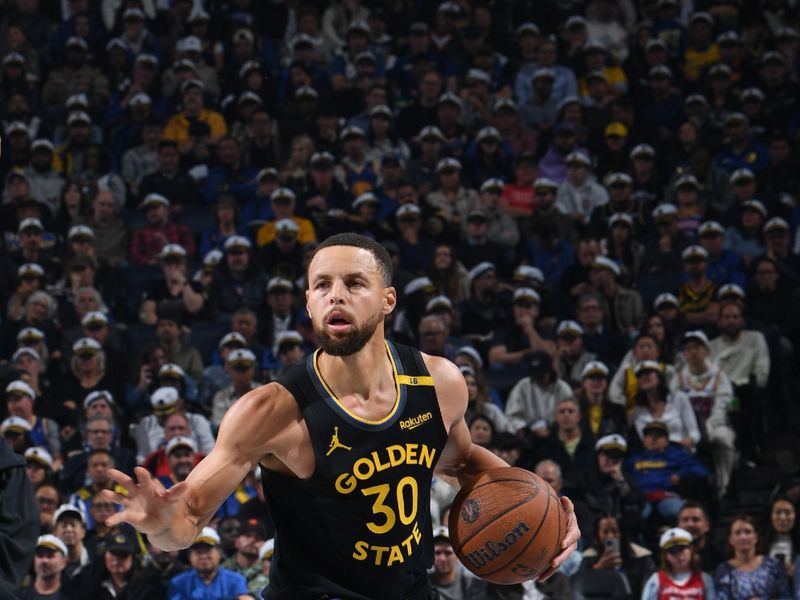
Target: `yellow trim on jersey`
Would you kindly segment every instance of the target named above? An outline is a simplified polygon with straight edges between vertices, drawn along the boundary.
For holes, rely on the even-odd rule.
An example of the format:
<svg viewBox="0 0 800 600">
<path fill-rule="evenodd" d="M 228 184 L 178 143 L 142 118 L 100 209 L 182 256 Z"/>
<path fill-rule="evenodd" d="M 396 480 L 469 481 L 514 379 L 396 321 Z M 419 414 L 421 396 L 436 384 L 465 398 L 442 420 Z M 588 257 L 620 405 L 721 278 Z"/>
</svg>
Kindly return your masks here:
<svg viewBox="0 0 800 600">
<path fill-rule="evenodd" d="M 416 386 L 434 386 L 433 378 L 430 376 L 417 376 L 401 375 L 397 375 L 396 377 L 399 383 L 403 385 Z"/>
<path fill-rule="evenodd" d="M 385 342 L 387 352 L 392 368 L 396 391 L 396 397 L 395 402 L 392 408 L 386 416 L 379 420 L 371 420 L 363 418 L 350 410 L 339 400 L 323 378 L 318 363 L 319 356 L 321 348 L 314 352 L 313 367 L 320 382 L 333 401 L 350 417 L 363 423 L 370 425 L 380 425 L 388 421 L 394 417 L 397 412 L 400 405 L 401 392 L 400 385 L 400 376 L 397 371 L 396 363 L 387 342 Z"/>
</svg>

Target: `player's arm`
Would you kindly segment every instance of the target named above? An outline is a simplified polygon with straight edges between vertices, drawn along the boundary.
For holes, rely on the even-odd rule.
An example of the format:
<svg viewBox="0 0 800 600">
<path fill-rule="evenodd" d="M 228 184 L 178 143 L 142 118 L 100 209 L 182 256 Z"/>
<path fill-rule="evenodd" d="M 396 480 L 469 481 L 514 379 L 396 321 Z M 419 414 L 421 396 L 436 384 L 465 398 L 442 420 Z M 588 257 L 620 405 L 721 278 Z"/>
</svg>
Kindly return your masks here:
<svg viewBox="0 0 800 600">
<path fill-rule="evenodd" d="M 126 496 L 109 490 L 103 491 L 106 497 L 123 506 L 123 510 L 110 517 L 106 522 L 112 526 L 124 521 L 146 534 L 153 544 L 163 550 L 170 551 L 187 547 L 210 520 L 218 508 L 263 456 L 270 454 L 275 447 L 291 433 L 293 423 L 297 421 L 297 406 L 279 385 L 271 384 L 249 392 L 234 404 L 223 419 L 214 448 L 191 472 L 185 481 L 177 484 L 167 490 L 145 469 L 138 466 L 135 472 L 138 482 L 118 471 L 112 471 L 112 477 L 128 491 Z"/>
<path fill-rule="evenodd" d="M 473 444 L 464 417 L 467 408 L 468 394 L 464 378 L 460 371 L 452 362 L 439 357 L 425 356 L 425 361 L 434 380 L 443 420 L 449 432 L 448 439 L 436 468 L 437 473 L 457 478 L 462 485 L 486 469 L 497 467 L 509 467 L 507 463 L 484 448 Z"/>
</svg>

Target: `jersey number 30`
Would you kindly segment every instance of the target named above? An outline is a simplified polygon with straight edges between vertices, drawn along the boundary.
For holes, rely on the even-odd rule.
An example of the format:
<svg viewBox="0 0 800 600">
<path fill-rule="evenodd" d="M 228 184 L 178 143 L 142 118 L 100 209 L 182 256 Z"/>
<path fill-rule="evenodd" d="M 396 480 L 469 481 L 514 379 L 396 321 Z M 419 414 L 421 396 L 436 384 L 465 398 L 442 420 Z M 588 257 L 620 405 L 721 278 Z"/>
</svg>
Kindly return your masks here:
<svg viewBox="0 0 800 600">
<path fill-rule="evenodd" d="M 396 510 L 387 504 L 386 500 L 391 490 L 390 484 L 384 484 L 362 489 L 361 492 L 366 496 L 376 496 L 372 507 L 373 513 L 384 523 L 369 522 L 366 527 L 375 534 L 383 534 L 389 532 L 395 525 L 398 518 L 403 525 L 409 525 L 416 520 L 418 504 L 418 488 L 416 480 L 412 477 L 408 476 L 401 479 L 396 486 Z M 407 504 L 407 488 L 410 492 Z"/>
</svg>

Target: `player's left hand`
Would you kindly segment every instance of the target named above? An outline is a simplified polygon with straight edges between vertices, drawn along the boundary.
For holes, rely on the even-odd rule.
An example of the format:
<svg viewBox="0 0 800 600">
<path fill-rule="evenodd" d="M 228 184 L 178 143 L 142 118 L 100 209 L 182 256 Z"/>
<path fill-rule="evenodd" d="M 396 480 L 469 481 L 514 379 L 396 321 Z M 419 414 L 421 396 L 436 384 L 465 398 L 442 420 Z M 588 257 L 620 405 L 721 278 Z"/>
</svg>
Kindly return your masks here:
<svg viewBox="0 0 800 600">
<path fill-rule="evenodd" d="M 562 545 L 562 551 L 553 560 L 549 568 L 540 574 L 536 581 L 542 582 L 546 580 L 554 574 L 560 566 L 577 547 L 577 543 L 581 536 L 576 517 L 573 504 L 566 496 L 561 498 L 562 505 L 567 513 L 568 523 L 567 530 Z"/>
</svg>

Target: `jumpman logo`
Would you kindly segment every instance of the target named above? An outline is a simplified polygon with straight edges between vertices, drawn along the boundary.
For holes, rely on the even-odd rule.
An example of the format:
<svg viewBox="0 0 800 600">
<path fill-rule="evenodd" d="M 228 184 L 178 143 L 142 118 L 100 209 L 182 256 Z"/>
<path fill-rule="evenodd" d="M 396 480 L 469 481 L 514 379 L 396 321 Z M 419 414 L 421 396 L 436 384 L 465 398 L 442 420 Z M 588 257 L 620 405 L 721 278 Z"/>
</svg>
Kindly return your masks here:
<svg viewBox="0 0 800 600">
<path fill-rule="evenodd" d="M 349 451 L 352 450 L 352 447 L 344 445 L 339 441 L 338 432 L 338 426 L 334 426 L 334 432 L 332 436 L 328 451 L 327 450 L 326 456 L 330 456 L 333 451 L 339 448 Z"/>
</svg>

